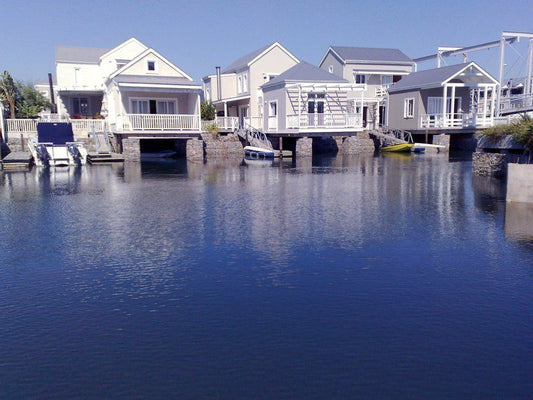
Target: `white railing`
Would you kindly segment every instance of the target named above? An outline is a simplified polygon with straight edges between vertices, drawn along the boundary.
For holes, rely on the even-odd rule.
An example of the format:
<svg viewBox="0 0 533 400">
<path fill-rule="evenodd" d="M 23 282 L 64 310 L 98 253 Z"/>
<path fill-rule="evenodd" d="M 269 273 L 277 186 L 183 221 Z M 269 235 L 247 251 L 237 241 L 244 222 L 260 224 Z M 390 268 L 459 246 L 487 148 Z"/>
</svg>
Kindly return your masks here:
<svg viewBox="0 0 533 400">
<path fill-rule="evenodd" d="M 238 118 L 236 117 L 232 117 L 228 116 L 224 117 L 219 117 L 217 116 L 215 120 L 216 123 L 219 129 L 230 130 L 235 131 L 238 127 Z"/>
<path fill-rule="evenodd" d="M 361 114 L 355 113 L 328 113 L 326 114 L 312 114 L 292 115 L 288 115 L 286 119 L 287 129 L 337 129 L 341 128 L 345 129 L 352 128 L 357 129 L 362 127 L 362 118 Z"/>
<path fill-rule="evenodd" d="M 456 113 L 454 114 L 449 113 L 445 114 L 425 114 L 420 116 L 420 128 L 460 128 L 489 127 L 494 125 L 493 117 L 482 114 L 468 114 Z"/>
<path fill-rule="evenodd" d="M 183 131 L 190 130 L 199 131 L 201 130 L 199 115 L 158 114 L 126 114 L 122 120 L 122 129 L 126 131 Z"/>
<path fill-rule="evenodd" d="M 244 118 L 244 122 L 245 126 L 247 125 L 255 129 L 259 130 L 263 130 L 263 117 L 257 116 L 259 117 L 246 117 Z"/>
<path fill-rule="evenodd" d="M 6 129 L 8 133 L 37 133 L 37 119 L 6 119 Z"/>
<path fill-rule="evenodd" d="M 533 108 L 533 94 L 523 94 L 519 95 L 511 95 L 510 97 L 506 97 L 502 98 L 500 108 L 501 112 L 525 110 Z"/>
<path fill-rule="evenodd" d="M 268 116 L 268 130 L 277 131 L 278 127 L 278 117 L 276 116 Z"/>
<path fill-rule="evenodd" d="M 90 133 L 94 131 L 97 132 L 102 132 L 106 130 L 106 121 L 103 119 L 73 119 L 69 121 L 72 123 L 72 128 L 74 132 L 85 131 Z"/>
</svg>

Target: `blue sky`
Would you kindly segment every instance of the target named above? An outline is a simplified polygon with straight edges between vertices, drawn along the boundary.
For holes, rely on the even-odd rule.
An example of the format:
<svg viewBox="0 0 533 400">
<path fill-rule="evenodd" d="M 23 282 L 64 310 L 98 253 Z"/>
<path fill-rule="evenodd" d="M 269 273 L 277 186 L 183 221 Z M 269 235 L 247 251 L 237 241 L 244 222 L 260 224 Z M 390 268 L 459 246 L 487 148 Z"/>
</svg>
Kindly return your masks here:
<svg viewBox="0 0 533 400">
<path fill-rule="evenodd" d="M 214 71 L 216 64 L 224 67 L 240 56 L 274 41 L 279 41 L 299 58 L 314 64 L 318 63 L 330 44 L 369 47 L 397 47 L 412 58 L 434 53 L 438 45 L 468 45 L 498 40 L 502 31 L 533 31 L 533 1 L 510 0 L 502 1 L 475 0 L 463 1 L 339 1 L 335 0 L 279 1 L 125 1 L 119 0 L 97 1 L 16 1 L 8 0 L 1 8 L 3 37 L 0 43 L 0 69 L 7 69 L 17 79 L 32 81 L 44 78 L 48 72 L 54 72 L 54 49 L 56 45 L 67 45 L 110 48 L 133 36 L 155 49 L 188 73 L 196 80 Z M 498 54 L 497 49 L 472 56 L 492 73 L 497 72 Z M 509 51 L 508 68 L 518 71 L 525 62 L 513 51 Z M 462 61 L 458 58 L 449 60 L 450 64 Z"/>
</svg>

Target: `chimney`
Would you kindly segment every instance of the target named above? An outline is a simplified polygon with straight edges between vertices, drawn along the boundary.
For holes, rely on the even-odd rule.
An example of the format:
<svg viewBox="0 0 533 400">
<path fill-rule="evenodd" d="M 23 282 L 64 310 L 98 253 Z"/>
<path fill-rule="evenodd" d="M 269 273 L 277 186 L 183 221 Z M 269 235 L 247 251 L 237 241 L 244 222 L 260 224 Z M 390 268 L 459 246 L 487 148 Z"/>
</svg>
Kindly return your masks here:
<svg viewBox="0 0 533 400">
<path fill-rule="evenodd" d="M 53 87 L 53 81 L 52 74 L 50 73 L 48 73 L 48 77 L 50 93 L 50 100 L 53 106 L 51 112 L 52 114 L 56 114 L 57 112 L 57 106 L 55 100 L 54 92 Z"/>
<path fill-rule="evenodd" d="M 216 67 L 217 85 L 217 100 L 219 100 L 222 98 L 221 93 L 221 79 L 220 66 L 218 66 Z"/>
</svg>

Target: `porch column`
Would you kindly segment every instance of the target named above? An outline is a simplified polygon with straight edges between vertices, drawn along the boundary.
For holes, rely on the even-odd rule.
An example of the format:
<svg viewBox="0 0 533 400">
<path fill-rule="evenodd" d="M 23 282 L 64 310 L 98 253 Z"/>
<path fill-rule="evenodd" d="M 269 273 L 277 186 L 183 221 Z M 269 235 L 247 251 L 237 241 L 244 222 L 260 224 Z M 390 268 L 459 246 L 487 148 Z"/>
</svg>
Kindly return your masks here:
<svg viewBox="0 0 533 400">
<path fill-rule="evenodd" d="M 361 93 L 361 97 L 360 114 L 359 112 L 360 118 L 360 126 L 362 129 L 364 122 L 363 124 L 363 120 L 364 106 L 363 108 L 364 100 L 364 90 L 362 90 Z"/>
<path fill-rule="evenodd" d="M 228 102 L 224 101 L 224 117 L 227 117 L 228 115 L 227 107 L 227 103 Z"/>
<path fill-rule="evenodd" d="M 379 128 L 380 120 L 380 103 L 378 100 L 376 103 L 376 118 L 375 127 L 373 128 L 377 129 Z"/>
<path fill-rule="evenodd" d="M 298 88 L 298 130 L 300 130 L 300 126 L 301 122 L 300 123 L 301 117 L 301 84 Z"/>
<path fill-rule="evenodd" d="M 486 120 L 487 110 L 487 101 L 488 103 L 487 94 L 488 96 L 487 86 L 485 86 L 483 90 L 484 90 L 484 97 L 483 114 L 483 119 Z"/>
<path fill-rule="evenodd" d="M 494 84 L 491 88 L 491 96 L 490 115 L 490 121 L 491 125 L 493 125 L 495 112 L 495 87 Z"/>
<path fill-rule="evenodd" d="M 443 106 L 442 112 L 443 116 L 442 123 L 443 127 L 446 127 L 446 120 L 447 102 L 447 89 L 448 89 L 447 85 L 444 85 L 443 92 Z"/>
<path fill-rule="evenodd" d="M 450 107 L 451 114 L 452 126 L 454 125 L 455 121 L 455 88 L 456 90 L 455 86 L 452 86 L 451 89 L 451 109 Z"/>
<path fill-rule="evenodd" d="M 201 113 L 200 98 L 200 94 L 197 95 L 196 106 L 197 104 L 196 110 L 198 117 L 198 130 L 202 131 L 201 117 Z"/>
</svg>

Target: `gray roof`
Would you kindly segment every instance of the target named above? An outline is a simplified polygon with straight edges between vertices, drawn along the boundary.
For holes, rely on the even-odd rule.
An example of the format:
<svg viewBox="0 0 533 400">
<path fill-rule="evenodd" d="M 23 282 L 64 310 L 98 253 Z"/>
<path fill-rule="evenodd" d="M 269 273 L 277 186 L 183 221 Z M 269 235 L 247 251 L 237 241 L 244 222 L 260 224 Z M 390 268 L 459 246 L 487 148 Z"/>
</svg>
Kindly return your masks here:
<svg viewBox="0 0 533 400">
<path fill-rule="evenodd" d="M 326 71 L 308 63 L 303 61 L 292 67 L 270 81 L 261 86 L 264 87 L 269 87 L 281 83 L 290 81 L 293 82 L 318 82 L 325 83 L 323 82 L 345 83 L 349 83 L 347 80 Z"/>
<path fill-rule="evenodd" d="M 174 85 L 197 86 L 202 86 L 198 83 L 183 77 L 157 76 L 133 75 L 118 75 L 113 78 L 113 80 L 118 83 L 136 83 L 143 84 L 166 85 Z"/>
<path fill-rule="evenodd" d="M 109 51 L 110 49 L 95 48 L 83 47 L 61 46 L 56 46 L 55 53 L 56 61 L 65 62 L 93 63 L 98 63 L 101 56 Z"/>
<path fill-rule="evenodd" d="M 272 43 L 268 45 L 254 51 L 236 60 L 220 72 L 224 73 L 232 73 L 244 67 L 251 61 L 264 51 L 275 43 Z"/>
<path fill-rule="evenodd" d="M 471 63 L 463 63 L 454 65 L 438 68 L 414 72 L 404 77 L 389 88 L 389 93 L 391 93 L 411 89 L 435 87 L 440 87 L 442 83 L 465 67 Z"/>
<path fill-rule="evenodd" d="M 330 47 L 345 61 L 367 61 L 411 63 L 414 61 L 410 58 L 398 49 L 380 48 L 365 48 L 357 47 L 335 46 Z"/>
<path fill-rule="evenodd" d="M 49 82 L 48 77 L 41 79 L 36 82 L 35 85 L 41 85 L 39 86 L 45 85 L 49 86 Z M 55 85 L 57 84 L 56 75 L 54 74 L 53 73 L 52 78 L 53 85 Z"/>
</svg>

